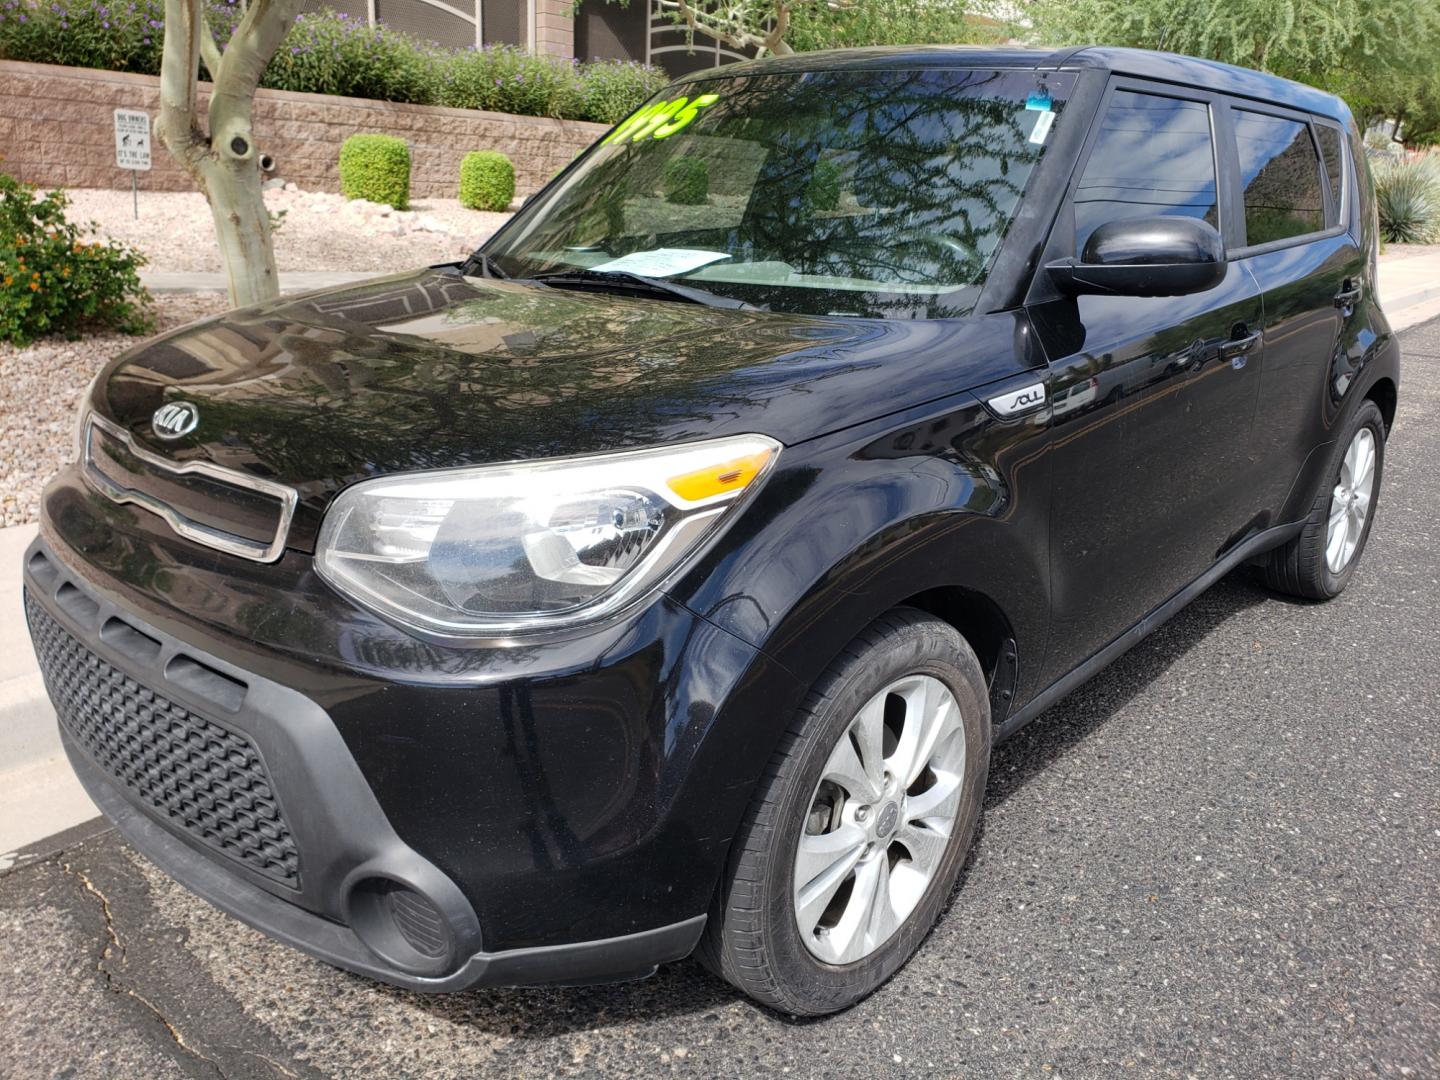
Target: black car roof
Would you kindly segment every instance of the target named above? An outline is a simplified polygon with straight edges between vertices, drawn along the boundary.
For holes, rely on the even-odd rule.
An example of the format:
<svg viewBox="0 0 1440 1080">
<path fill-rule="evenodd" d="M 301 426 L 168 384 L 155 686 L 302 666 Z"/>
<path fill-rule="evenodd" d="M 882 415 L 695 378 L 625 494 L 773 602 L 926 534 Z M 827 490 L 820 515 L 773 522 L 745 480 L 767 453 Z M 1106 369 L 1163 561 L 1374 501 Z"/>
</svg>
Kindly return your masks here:
<svg viewBox="0 0 1440 1080">
<path fill-rule="evenodd" d="M 1339 97 L 1310 86 L 1270 74 L 1210 60 L 1151 50 L 1102 46 L 1087 46 L 1059 49 L 947 45 L 878 47 L 817 51 L 749 61 L 693 73 L 681 82 L 743 75 L 830 70 L 942 67 L 987 67 L 1033 69 L 1096 69 L 1201 88 L 1287 106 L 1347 122 L 1351 111 Z"/>
</svg>

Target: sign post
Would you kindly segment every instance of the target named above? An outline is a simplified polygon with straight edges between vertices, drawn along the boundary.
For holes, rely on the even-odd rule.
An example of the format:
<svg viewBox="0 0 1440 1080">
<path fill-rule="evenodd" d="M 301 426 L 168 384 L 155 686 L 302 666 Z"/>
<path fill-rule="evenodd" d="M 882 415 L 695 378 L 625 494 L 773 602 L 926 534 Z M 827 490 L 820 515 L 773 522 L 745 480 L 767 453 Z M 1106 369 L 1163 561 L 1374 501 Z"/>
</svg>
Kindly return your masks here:
<svg viewBox="0 0 1440 1080">
<path fill-rule="evenodd" d="M 132 207 L 135 219 L 138 220 L 138 188 L 136 172 L 151 170 L 151 135 L 150 118 L 146 112 L 133 110 L 114 109 L 116 161 L 118 167 L 130 171 L 132 179 Z"/>
</svg>

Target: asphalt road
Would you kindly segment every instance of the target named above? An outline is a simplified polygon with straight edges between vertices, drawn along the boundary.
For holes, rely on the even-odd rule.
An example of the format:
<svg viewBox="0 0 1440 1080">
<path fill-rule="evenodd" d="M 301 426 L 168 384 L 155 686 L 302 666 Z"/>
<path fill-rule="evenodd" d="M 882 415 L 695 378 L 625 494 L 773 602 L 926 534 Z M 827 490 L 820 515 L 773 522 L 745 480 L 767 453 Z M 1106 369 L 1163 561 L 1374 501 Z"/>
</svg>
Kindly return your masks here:
<svg viewBox="0 0 1440 1080">
<path fill-rule="evenodd" d="M 749 1004 L 690 961 L 670 966 L 648 982 L 600 988 L 478 992 L 429 999 L 374 985 L 274 944 L 188 895 L 105 832 L 0 877 L 0 1075 L 11 1077 L 631 1075 L 1077 1077 L 1440 1076 L 1440 425 L 1440 321 L 1404 333 L 1404 384 L 1373 536 L 1348 593 L 1325 607 L 1279 601 L 1238 573 L 1218 585 L 1125 658 L 996 753 L 981 837 L 950 910 L 908 969 L 854 1011 L 819 1022 L 792 1022 Z"/>
</svg>

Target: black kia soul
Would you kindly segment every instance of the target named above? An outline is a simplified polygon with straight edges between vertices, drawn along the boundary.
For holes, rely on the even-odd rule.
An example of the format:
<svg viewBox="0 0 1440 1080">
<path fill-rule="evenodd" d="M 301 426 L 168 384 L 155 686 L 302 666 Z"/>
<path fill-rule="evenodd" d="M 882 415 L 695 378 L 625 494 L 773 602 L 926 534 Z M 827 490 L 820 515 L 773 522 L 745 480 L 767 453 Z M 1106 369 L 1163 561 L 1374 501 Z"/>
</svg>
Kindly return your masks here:
<svg viewBox="0 0 1440 1080">
<path fill-rule="evenodd" d="M 219 908 L 350 971 L 418 990 L 633 977 L 691 953 L 756 999 L 797 1015 L 838 1010 L 877 987 L 913 954 L 943 907 L 976 831 L 992 745 L 1034 718 L 1233 567 L 1252 562 L 1278 591 L 1317 600 L 1337 595 L 1352 576 L 1372 522 L 1397 391 L 1398 349 L 1375 299 L 1376 216 L 1357 128 L 1339 99 L 1254 72 L 1174 56 L 1096 48 L 1051 53 L 937 48 L 803 55 L 704 72 L 677 83 L 583 154 L 470 260 L 238 311 L 160 337 L 109 364 L 84 400 L 77 461 L 46 490 L 42 536 L 25 558 L 26 613 L 69 754 L 90 795 L 140 851 Z"/>
</svg>

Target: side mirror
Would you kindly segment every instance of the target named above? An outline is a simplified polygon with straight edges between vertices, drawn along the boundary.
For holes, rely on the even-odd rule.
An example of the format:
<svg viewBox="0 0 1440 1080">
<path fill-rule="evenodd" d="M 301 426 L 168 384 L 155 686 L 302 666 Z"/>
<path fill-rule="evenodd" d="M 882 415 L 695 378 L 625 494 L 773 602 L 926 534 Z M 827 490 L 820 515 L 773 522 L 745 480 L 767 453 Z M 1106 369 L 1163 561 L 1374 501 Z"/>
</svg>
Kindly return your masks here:
<svg viewBox="0 0 1440 1080">
<path fill-rule="evenodd" d="M 1202 292 L 1219 284 L 1225 278 L 1224 242 L 1216 229 L 1202 220 L 1177 215 L 1115 221 L 1100 226 L 1091 234 L 1078 261 L 1072 258 L 1049 263 L 1047 269 L 1059 289 L 1070 294 L 1101 294 L 1139 296 L 1173 296 Z"/>
</svg>

